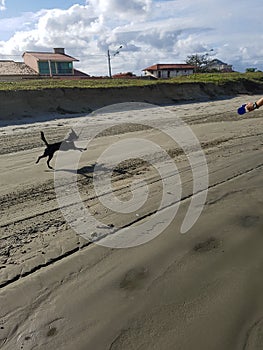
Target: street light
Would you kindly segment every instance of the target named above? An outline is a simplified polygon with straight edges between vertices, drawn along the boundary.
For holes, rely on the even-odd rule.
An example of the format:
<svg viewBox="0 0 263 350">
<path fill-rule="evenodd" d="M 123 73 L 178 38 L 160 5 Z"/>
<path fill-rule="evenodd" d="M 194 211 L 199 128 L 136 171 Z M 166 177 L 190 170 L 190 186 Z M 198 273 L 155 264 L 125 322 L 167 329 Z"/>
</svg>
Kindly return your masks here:
<svg viewBox="0 0 263 350">
<path fill-rule="evenodd" d="M 107 55 L 108 59 L 108 63 L 109 77 L 112 78 L 111 63 L 111 56 L 110 51 L 108 48 Z M 114 53 L 113 55 L 114 57 L 119 54 L 119 50 L 124 46 L 121 45 Z"/>
</svg>

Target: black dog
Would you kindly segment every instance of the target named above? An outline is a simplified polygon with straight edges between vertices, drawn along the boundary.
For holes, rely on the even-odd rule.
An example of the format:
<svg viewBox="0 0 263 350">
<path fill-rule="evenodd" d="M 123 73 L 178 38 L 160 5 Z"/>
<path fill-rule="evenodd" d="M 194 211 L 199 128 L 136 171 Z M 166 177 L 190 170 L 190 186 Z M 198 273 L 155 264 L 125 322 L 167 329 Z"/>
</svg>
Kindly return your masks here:
<svg viewBox="0 0 263 350">
<path fill-rule="evenodd" d="M 46 139 L 42 130 L 41 133 L 41 138 L 44 142 L 46 146 L 43 155 L 39 156 L 36 162 L 37 163 L 43 158 L 48 157 L 47 164 L 47 165 L 50 169 L 54 169 L 50 166 L 50 161 L 51 161 L 53 157 L 55 152 L 59 150 L 61 151 L 74 150 L 84 151 L 87 148 L 80 148 L 75 146 L 74 141 L 74 140 L 78 139 L 78 137 L 74 131 L 75 130 L 72 130 L 69 136 L 66 140 L 60 142 L 52 143 L 54 144 L 49 144 Z"/>
</svg>

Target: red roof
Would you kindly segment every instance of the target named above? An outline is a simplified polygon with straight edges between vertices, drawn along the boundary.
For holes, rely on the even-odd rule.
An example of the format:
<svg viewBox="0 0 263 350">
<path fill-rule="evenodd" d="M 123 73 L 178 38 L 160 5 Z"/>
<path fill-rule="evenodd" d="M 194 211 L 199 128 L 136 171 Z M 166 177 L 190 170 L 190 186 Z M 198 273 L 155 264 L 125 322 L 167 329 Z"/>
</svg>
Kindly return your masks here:
<svg viewBox="0 0 263 350">
<path fill-rule="evenodd" d="M 149 71 L 166 70 L 170 70 L 187 69 L 194 69 L 195 67 L 195 66 L 187 64 L 156 64 L 142 70 L 145 71 Z"/>
<path fill-rule="evenodd" d="M 79 61 L 79 60 L 68 55 L 59 53 L 40 52 L 36 52 L 26 51 L 23 55 L 23 57 L 26 53 L 32 55 L 40 61 L 48 60 L 53 61 L 66 62 Z"/>
</svg>

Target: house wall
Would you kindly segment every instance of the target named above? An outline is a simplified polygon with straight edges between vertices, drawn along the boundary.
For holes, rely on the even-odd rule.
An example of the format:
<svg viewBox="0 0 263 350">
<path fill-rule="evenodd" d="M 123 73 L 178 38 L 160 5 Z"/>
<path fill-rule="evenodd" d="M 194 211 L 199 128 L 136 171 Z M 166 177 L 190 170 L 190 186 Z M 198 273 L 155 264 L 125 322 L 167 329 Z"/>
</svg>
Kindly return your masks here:
<svg viewBox="0 0 263 350">
<path fill-rule="evenodd" d="M 24 63 L 33 69 L 38 73 L 39 73 L 38 64 L 38 63 L 37 59 L 33 56 L 27 53 L 25 53 L 23 57 L 24 61 Z"/>
<path fill-rule="evenodd" d="M 185 69 L 187 70 L 181 69 L 177 70 L 166 70 L 162 71 L 162 78 L 170 78 L 179 76 L 183 76 L 193 74 L 193 70 Z"/>
<path fill-rule="evenodd" d="M 179 70 L 161 70 L 155 71 L 149 72 L 151 71 L 146 71 L 146 74 L 150 74 L 155 76 L 157 78 L 163 78 L 163 79 L 176 77 L 179 76 L 183 76 L 190 75 L 194 73 L 193 69 L 185 69 L 187 70 L 181 69 L 177 69 Z"/>
<path fill-rule="evenodd" d="M 223 64 L 212 64 L 210 65 L 209 66 L 209 70 L 213 70 L 214 69 L 220 71 L 230 72 L 232 71 L 232 67 L 231 65 Z"/>
</svg>

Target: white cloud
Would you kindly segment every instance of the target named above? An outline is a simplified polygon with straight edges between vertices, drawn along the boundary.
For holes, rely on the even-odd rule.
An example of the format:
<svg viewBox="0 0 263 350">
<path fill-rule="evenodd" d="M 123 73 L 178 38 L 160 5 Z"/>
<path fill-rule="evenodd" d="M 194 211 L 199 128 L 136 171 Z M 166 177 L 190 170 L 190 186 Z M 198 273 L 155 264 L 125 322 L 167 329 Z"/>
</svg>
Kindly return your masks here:
<svg viewBox="0 0 263 350">
<path fill-rule="evenodd" d="M 5 0 L 0 0 L 0 11 L 4 11 L 6 8 L 5 4 Z"/>
<path fill-rule="evenodd" d="M 127 1 L 121 0 L 90 0 L 86 2 L 92 4 L 94 8 L 97 13 L 102 14 L 106 17 L 114 19 L 121 19 L 121 18 L 130 20 L 131 16 L 144 16 L 150 11 L 152 0 L 131 0 Z"/>
<path fill-rule="evenodd" d="M 235 69 L 242 70 L 251 65 L 257 65 L 257 69 L 263 69 L 262 49 L 262 21 L 261 16 L 262 0 L 253 0 L 253 11 L 251 11 L 251 0 L 241 0 L 238 7 L 228 0 L 161 0 L 87 0 L 85 5 L 76 4 L 65 10 L 56 9 L 48 10 L 42 10 L 36 13 L 28 13 L 10 22 L 17 26 L 16 30 L 9 39 L 0 41 L 0 52 L 7 54 L 21 54 L 26 50 L 50 50 L 54 47 L 65 47 L 68 54 L 80 59 L 76 67 L 83 70 L 92 75 L 102 75 L 107 74 L 107 52 L 109 47 L 112 53 L 122 44 L 121 54 L 112 59 L 112 65 L 113 73 L 128 71 L 132 71 L 140 74 L 142 69 L 155 63 L 183 63 L 189 54 L 207 52 L 213 47 L 213 55 L 226 62 L 233 65 Z M 7 19 L 1 19 L 0 26 L 6 24 Z"/>
</svg>

